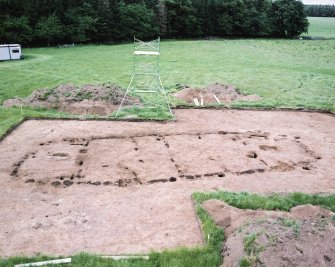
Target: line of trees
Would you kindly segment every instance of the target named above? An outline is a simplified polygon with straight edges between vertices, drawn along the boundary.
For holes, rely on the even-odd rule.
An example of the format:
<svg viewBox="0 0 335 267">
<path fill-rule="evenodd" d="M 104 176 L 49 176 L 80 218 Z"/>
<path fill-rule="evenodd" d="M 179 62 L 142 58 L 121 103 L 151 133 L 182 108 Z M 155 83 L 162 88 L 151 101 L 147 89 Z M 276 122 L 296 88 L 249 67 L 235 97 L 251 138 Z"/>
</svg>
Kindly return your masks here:
<svg viewBox="0 0 335 267">
<path fill-rule="evenodd" d="M 32 46 L 53 45 L 60 43 L 102 43 L 117 42 L 130 39 L 134 35 L 144 39 L 154 37 L 158 35 L 165 38 L 195 38 L 211 36 L 250 36 L 293 37 L 308 31 L 308 24 L 303 4 L 296 0 L 161 0 L 0 0 L 0 43 L 19 43 Z"/>
<path fill-rule="evenodd" d="M 305 7 L 305 11 L 307 15 L 307 16 L 314 17 L 335 17 L 335 5 L 306 5 Z"/>
</svg>

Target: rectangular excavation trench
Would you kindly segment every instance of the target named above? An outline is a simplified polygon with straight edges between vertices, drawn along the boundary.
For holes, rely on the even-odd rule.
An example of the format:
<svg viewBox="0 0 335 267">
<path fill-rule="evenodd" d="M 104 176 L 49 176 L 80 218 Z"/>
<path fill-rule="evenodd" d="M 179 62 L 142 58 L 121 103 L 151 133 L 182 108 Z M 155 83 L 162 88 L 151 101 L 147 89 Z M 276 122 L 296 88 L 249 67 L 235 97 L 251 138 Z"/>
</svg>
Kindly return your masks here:
<svg viewBox="0 0 335 267">
<path fill-rule="evenodd" d="M 192 192 L 218 190 L 262 192 L 323 192 L 330 193 L 335 191 L 334 173 L 335 159 L 334 117 L 326 114 L 289 112 L 190 110 L 179 110 L 175 112 L 178 121 L 165 123 L 140 122 L 76 121 L 27 121 L 0 143 L 0 184 L 2 191 L 0 198 L 0 253 L 1 257 L 20 254 L 33 255 L 40 252 L 55 255 L 69 255 L 82 251 L 107 254 L 142 253 L 181 246 L 194 246 L 203 244 L 201 234 L 191 198 Z"/>
</svg>

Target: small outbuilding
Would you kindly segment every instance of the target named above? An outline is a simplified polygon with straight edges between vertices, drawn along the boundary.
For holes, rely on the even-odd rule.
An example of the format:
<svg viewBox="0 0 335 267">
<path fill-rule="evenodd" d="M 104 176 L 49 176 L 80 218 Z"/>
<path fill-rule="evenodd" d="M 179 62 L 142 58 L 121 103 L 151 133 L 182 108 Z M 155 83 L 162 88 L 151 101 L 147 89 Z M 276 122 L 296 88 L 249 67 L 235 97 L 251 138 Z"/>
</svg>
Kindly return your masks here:
<svg viewBox="0 0 335 267">
<path fill-rule="evenodd" d="M 0 61 L 9 60 L 15 60 L 22 59 L 21 45 L 17 44 L 4 44 L 0 45 Z"/>
</svg>

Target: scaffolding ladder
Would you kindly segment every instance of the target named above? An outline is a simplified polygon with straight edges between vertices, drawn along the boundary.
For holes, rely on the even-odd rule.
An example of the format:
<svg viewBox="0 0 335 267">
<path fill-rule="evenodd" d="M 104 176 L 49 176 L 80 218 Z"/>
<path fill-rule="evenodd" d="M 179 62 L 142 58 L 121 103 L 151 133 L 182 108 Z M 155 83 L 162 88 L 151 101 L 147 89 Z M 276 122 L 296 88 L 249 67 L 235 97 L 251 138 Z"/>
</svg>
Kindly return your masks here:
<svg viewBox="0 0 335 267">
<path fill-rule="evenodd" d="M 117 117 L 122 108 L 127 95 L 137 96 L 141 98 L 144 108 L 152 108 L 158 111 L 159 109 L 166 110 L 171 116 L 173 119 L 173 114 L 171 110 L 169 102 L 160 77 L 159 65 L 160 47 L 160 38 L 147 42 L 142 41 L 134 36 L 133 69 L 133 73 L 123 98 L 116 114 Z"/>
</svg>

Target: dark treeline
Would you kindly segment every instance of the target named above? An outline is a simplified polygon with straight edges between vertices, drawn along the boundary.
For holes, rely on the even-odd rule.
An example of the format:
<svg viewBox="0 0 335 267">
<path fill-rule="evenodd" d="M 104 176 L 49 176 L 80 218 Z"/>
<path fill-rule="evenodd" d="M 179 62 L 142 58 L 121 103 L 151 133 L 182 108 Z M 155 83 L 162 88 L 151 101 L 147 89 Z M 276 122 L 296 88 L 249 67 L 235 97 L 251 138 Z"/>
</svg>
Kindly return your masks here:
<svg viewBox="0 0 335 267">
<path fill-rule="evenodd" d="M 144 39 L 160 36 L 166 38 L 194 38 L 210 36 L 250 36 L 293 37 L 307 31 L 308 24 L 303 4 L 299 1 L 291 0 L 240 0 L 108 0 L 0 0 L 0 43 L 18 43 L 35 46 L 53 45 L 63 43 L 108 43 L 129 40 L 134 35 Z"/>
<path fill-rule="evenodd" d="M 306 5 L 305 7 L 305 11 L 307 15 L 307 16 L 314 17 L 335 17 L 335 5 Z"/>
</svg>

